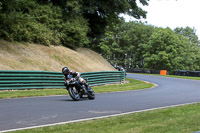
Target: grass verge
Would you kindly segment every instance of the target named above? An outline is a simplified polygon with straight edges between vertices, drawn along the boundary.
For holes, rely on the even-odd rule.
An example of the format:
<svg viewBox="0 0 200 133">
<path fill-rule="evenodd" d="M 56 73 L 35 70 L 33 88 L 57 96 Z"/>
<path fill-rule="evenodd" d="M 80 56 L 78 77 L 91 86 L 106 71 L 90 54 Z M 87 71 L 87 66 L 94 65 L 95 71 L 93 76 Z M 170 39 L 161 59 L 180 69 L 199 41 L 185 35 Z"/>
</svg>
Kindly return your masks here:
<svg viewBox="0 0 200 133">
<path fill-rule="evenodd" d="M 188 105 L 170 108 L 156 110 L 152 111 L 136 113 L 131 114 L 127 115 L 107 118 L 102 119 L 92 120 L 81 122 L 62 125 L 52 126 L 40 128 L 24 130 L 13 132 L 16 133 L 26 133 L 28 132 L 35 133 L 87 133 L 140 133 L 191 133 L 196 131 L 200 131 L 200 104 L 194 104 L 192 105 Z"/>
<path fill-rule="evenodd" d="M 165 75 L 155 74 L 151 74 L 137 73 L 131 73 L 134 74 L 140 74 L 147 75 L 160 76 L 168 77 L 177 78 L 187 79 L 196 80 L 200 80 L 200 77 L 194 77 L 184 76 L 170 75 Z"/>
<path fill-rule="evenodd" d="M 7 91 L 0 91 L 0 99 L 7 98 L 12 98 L 25 97 L 42 96 L 59 95 L 65 95 L 69 93 L 65 90 L 67 89 L 41 89 L 39 90 L 25 90 Z M 127 79 L 125 79 L 129 82 L 124 84 L 107 85 L 103 86 L 99 86 L 93 87 L 93 89 L 95 92 L 96 93 L 111 92 L 122 91 L 135 90 L 149 88 L 153 87 L 153 84 L 144 82 L 142 81 L 132 79 L 128 78 Z"/>
</svg>

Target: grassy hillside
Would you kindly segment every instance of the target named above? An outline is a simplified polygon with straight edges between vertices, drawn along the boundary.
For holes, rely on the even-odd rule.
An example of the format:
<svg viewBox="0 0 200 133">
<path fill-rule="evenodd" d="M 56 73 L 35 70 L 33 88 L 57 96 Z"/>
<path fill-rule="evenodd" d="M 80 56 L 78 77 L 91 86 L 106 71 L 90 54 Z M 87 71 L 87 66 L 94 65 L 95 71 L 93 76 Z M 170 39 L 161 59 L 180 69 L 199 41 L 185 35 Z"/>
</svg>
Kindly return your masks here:
<svg viewBox="0 0 200 133">
<path fill-rule="evenodd" d="M 31 70 L 52 71 L 61 71 L 61 67 L 67 66 L 71 69 L 77 71 L 83 72 L 100 71 L 111 71 L 115 70 L 111 65 L 98 54 L 91 50 L 83 48 L 78 49 L 75 51 L 62 46 L 46 46 L 34 44 L 29 44 L 13 43 L 15 44 L 2 40 L 0 40 L 0 70 Z"/>
</svg>

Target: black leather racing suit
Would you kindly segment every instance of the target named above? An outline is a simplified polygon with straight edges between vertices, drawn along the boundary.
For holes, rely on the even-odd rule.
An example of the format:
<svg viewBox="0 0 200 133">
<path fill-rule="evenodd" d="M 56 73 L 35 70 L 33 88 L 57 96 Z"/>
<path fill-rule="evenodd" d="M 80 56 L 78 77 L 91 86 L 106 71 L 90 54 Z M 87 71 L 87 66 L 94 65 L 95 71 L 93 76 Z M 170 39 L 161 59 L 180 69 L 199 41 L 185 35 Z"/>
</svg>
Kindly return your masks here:
<svg viewBox="0 0 200 133">
<path fill-rule="evenodd" d="M 64 74 L 65 78 L 65 86 L 67 86 L 68 81 L 72 78 L 76 79 L 75 80 L 75 82 L 76 86 L 80 86 L 79 81 L 80 73 L 74 71 L 70 71 L 68 74 Z"/>
<path fill-rule="evenodd" d="M 64 75 L 65 76 L 65 80 L 69 81 L 71 78 L 76 78 L 74 79 L 78 80 L 80 76 L 80 73 L 78 72 L 70 71 L 69 73 Z"/>
</svg>

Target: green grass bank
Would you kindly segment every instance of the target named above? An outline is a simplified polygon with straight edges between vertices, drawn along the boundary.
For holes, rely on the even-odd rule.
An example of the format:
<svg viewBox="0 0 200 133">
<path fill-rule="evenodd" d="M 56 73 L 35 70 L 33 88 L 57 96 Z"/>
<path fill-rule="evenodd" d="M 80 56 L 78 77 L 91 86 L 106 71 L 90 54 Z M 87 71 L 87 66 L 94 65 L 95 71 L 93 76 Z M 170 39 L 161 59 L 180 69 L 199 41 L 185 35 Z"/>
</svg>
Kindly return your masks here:
<svg viewBox="0 0 200 133">
<path fill-rule="evenodd" d="M 67 95 L 68 93 L 66 89 L 40 89 L 36 90 L 24 90 L 6 91 L 0 91 L 0 99 L 11 98 L 29 97 L 42 96 L 59 95 Z M 118 84 L 108 85 L 92 87 L 96 93 L 113 92 L 120 91 L 137 90 L 141 89 L 150 88 L 154 86 L 153 84 L 133 79 L 127 78 L 127 83 L 123 84 Z"/>
</svg>

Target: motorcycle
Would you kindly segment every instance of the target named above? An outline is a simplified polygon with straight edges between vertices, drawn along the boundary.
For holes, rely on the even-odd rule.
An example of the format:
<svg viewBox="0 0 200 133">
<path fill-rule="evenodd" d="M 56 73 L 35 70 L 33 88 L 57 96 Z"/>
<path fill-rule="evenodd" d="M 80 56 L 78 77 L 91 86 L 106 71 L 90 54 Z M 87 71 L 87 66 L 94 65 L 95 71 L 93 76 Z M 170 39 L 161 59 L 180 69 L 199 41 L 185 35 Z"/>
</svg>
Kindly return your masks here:
<svg viewBox="0 0 200 133">
<path fill-rule="evenodd" d="M 88 85 L 87 80 L 85 80 L 81 78 L 82 79 L 81 82 L 77 81 L 77 79 L 73 78 L 72 77 L 69 81 L 65 81 L 68 82 L 66 86 L 67 91 L 68 89 L 69 94 L 74 101 L 78 101 L 82 98 L 83 98 L 84 95 L 87 95 L 88 99 L 92 100 L 95 99 L 95 94 L 91 87 Z"/>
</svg>

